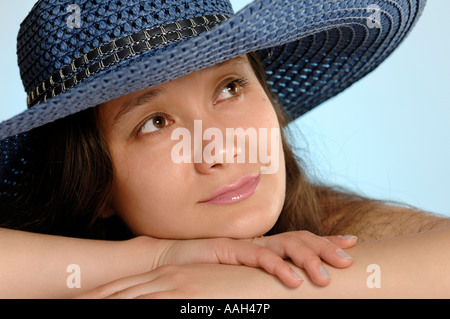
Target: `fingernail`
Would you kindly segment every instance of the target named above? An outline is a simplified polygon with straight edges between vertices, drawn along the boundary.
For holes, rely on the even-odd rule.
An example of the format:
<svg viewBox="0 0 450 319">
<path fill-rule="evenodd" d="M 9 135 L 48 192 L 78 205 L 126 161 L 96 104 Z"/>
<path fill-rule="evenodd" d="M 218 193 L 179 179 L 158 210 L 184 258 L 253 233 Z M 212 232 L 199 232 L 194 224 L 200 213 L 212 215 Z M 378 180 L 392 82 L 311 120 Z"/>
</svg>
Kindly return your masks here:
<svg viewBox="0 0 450 319">
<path fill-rule="evenodd" d="M 351 235 L 339 235 L 338 237 L 345 240 L 356 239 L 358 239 L 357 236 Z"/>
<path fill-rule="evenodd" d="M 323 266 L 320 267 L 320 272 L 323 277 L 327 278 L 331 277 L 329 275 Z"/>
<path fill-rule="evenodd" d="M 304 281 L 303 280 L 293 269 L 292 272 L 292 273 L 295 278 L 300 281 Z"/>
<path fill-rule="evenodd" d="M 342 250 L 340 249 L 338 249 L 337 252 L 340 257 L 346 259 L 352 259 L 352 257 L 348 254 Z"/>
</svg>

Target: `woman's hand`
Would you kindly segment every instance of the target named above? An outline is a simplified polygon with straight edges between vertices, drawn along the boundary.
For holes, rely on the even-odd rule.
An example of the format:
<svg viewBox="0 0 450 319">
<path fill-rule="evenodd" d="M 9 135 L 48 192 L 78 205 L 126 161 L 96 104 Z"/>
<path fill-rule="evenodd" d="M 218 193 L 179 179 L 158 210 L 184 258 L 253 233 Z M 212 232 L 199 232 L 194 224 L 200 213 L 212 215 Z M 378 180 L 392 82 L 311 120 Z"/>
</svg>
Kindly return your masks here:
<svg viewBox="0 0 450 319">
<path fill-rule="evenodd" d="M 295 231 L 264 237 L 255 238 L 252 242 L 267 248 L 278 256 L 283 259 L 290 259 L 298 267 L 303 269 L 310 278 L 312 282 L 320 286 L 325 286 L 330 282 L 330 278 L 322 261 L 324 261 L 336 268 L 346 268 L 350 266 L 353 260 L 351 256 L 344 252 L 342 249 L 347 249 L 356 245 L 357 238 L 351 235 L 343 236 L 329 236 L 321 237 L 313 234 L 307 231 Z M 277 275 L 288 286 L 295 287 L 295 283 L 288 277 L 288 266 L 286 262 L 282 263 L 280 259 L 276 260 L 272 257 L 276 263 L 271 268 L 269 263 L 262 260 L 260 266 L 270 273 Z"/>
<path fill-rule="evenodd" d="M 321 260 L 337 268 L 346 268 L 352 264 L 352 258 L 342 250 L 353 247 L 357 241 L 355 236 L 335 236 L 321 237 L 306 231 L 294 231 L 271 236 L 255 238 L 250 240 L 237 240 L 221 238 L 211 239 L 171 241 L 158 260 L 157 266 L 173 264 L 179 265 L 183 264 L 218 263 L 232 265 L 243 265 L 262 268 L 269 273 L 276 276 L 284 283 L 290 287 L 298 287 L 304 281 L 292 269 L 284 259 L 291 259 L 296 266 L 304 269 L 314 283 L 321 286 L 327 285 L 330 279 Z"/>
<path fill-rule="evenodd" d="M 162 266 L 149 272 L 120 279 L 97 288 L 89 292 L 76 297 L 78 299 L 213 299 L 236 298 L 240 299 L 275 298 L 282 298 L 281 293 L 289 288 L 280 284 L 275 277 L 269 276 L 261 269 L 232 265 L 210 264 L 193 264 L 189 265 L 172 265 Z"/>
</svg>

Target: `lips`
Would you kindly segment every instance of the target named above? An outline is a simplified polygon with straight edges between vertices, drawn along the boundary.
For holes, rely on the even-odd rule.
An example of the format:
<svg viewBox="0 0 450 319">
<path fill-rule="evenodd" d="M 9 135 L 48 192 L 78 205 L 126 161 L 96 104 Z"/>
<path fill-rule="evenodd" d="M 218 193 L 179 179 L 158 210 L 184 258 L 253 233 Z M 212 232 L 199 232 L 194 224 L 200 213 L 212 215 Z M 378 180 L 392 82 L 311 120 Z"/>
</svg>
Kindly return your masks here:
<svg viewBox="0 0 450 319">
<path fill-rule="evenodd" d="M 256 190 L 260 180 L 260 175 L 256 176 L 251 176 L 245 177 L 235 184 L 228 186 L 222 188 L 207 200 L 200 203 L 216 204 L 225 205 L 236 203 L 244 200 L 252 195 Z"/>
</svg>

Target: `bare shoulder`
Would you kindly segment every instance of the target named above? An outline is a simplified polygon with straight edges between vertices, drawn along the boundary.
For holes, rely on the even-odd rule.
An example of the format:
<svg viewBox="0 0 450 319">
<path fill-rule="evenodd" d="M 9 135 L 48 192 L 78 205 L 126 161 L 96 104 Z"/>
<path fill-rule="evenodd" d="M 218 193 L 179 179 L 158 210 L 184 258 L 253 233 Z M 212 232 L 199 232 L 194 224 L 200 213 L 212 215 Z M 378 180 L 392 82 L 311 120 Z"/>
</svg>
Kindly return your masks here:
<svg viewBox="0 0 450 319">
<path fill-rule="evenodd" d="M 323 223 L 329 229 L 331 233 L 342 234 L 350 234 L 358 236 L 360 241 L 376 240 L 395 237 L 410 234 L 441 228 L 450 227 L 450 218 L 436 214 L 422 211 L 417 209 L 400 206 L 387 205 L 377 202 L 375 202 L 364 211 L 353 211 L 349 210 L 340 212 Z"/>
</svg>

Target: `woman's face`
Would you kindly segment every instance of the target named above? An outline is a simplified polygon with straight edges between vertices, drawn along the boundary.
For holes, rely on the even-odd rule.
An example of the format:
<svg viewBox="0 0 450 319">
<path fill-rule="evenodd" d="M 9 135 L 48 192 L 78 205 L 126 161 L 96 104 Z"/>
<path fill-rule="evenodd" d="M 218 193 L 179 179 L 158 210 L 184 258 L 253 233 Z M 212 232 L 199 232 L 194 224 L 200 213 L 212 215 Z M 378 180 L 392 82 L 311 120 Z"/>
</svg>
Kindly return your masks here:
<svg viewBox="0 0 450 319">
<path fill-rule="evenodd" d="M 114 168 L 111 210 L 103 215 L 114 213 L 119 215 L 136 235 L 146 235 L 159 238 L 188 239 L 214 237 L 248 238 L 259 236 L 270 230 L 278 218 L 284 202 L 285 192 L 285 169 L 278 121 L 273 106 L 256 77 L 246 56 L 237 58 L 154 87 L 115 99 L 99 107 L 99 116 L 102 130 L 109 146 Z"/>
</svg>

